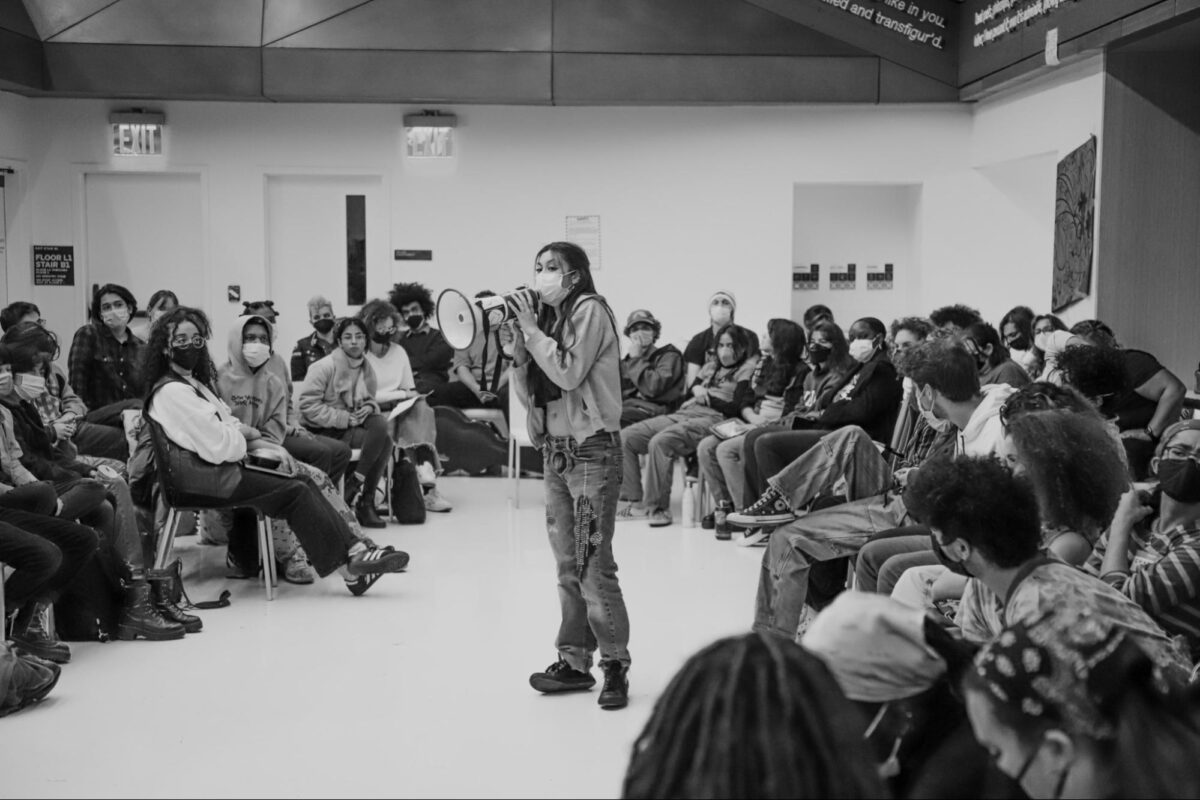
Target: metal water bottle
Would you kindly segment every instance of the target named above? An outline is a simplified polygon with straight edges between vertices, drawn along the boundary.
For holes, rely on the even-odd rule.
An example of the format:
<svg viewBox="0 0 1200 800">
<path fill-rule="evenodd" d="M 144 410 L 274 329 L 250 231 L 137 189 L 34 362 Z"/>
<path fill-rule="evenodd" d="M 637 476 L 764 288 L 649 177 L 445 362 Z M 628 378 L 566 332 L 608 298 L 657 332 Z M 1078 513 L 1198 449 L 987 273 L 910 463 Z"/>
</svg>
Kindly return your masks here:
<svg viewBox="0 0 1200 800">
<path fill-rule="evenodd" d="M 696 480 L 692 478 L 685 478 L 683 495 L 682 500 L 682 523 L 684 528 L 693 528 L 697 526 L 696 511 Z"/>
</svg>

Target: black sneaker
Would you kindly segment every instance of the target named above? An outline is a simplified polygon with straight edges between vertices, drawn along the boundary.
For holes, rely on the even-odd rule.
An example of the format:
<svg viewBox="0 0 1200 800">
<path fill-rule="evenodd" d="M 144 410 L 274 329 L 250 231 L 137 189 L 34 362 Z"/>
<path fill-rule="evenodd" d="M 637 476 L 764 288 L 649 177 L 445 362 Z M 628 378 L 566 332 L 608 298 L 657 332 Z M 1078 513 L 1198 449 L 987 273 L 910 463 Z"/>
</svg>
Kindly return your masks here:
<svg viewBox="0 0 1200 800">
<path fill-rule="evenodd" d="M 598 699 L 599 706 L 604 709 L 617 709 L 626 707 L 628 703 L 628 694 L 629 686 L 627 674 L 628 670 L 618 662 L 608 662 L 601 665 L 605 678 L 601 693 Z"/>
<path fill-rule="evenodd" d="M 728 515 L 727 520 L 729 524 L 741 527 L 757 527 L 765 525 L 779 525 L 791 522 L 797 518 L 787 501 L 775 488 L 769 486 L 762 496 L 750 506 L 742 510 Z"/>
<path fill-rule="evenodd" d="M 590 672 L 575 670 L 561 658 L 541 672 L 532 674 L 529 679 L 531 687 L 540 692 L 551 693 L 588 690 L 594 686 L 596 681 Z"/>
<path fill-rule="evenodd" d="M 700 527 L 705 530 L 713 530 L 715 527 L 715 513 L 710 513 L 702 516 Z"/>
</svg>

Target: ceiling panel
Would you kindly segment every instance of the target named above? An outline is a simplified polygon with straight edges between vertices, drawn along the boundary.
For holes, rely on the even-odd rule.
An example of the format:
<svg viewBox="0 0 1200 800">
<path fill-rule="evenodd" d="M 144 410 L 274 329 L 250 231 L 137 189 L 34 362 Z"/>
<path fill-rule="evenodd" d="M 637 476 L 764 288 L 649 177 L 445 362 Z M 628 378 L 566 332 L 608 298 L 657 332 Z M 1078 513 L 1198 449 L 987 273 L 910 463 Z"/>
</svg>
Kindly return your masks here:
<svg viewBox="0 0 1200 800">
<path fill-rule="evenodd" d="M 709 104 L 829 102 L 876 102 L 878 98 L 878 59 L 846 57 L 772 57 L 578 54 L 555 54 L 554 59 L 554 95 L 556 104 Z"/>
<path fill-rule="evenodd" d="M 188 99 L 260 99 L 259 48 L 214 48 L 124 45 L 61 44 L 50 42 L 44 44 L 47 90 L 65 96 L 141 97 Z"/>
<path fill-rule="evenodd" d="M 956 102 L 959 98 L 957 88 L 938 81 L 894 63 L 880 59 L 879 88 L 879 103 L 911 103 Z"/>
<path fill-rule="evenodd" d="M 375 0 L 280 41 L 273 46 L 344 49 L 405 50 L 545 51 L 551 49 L 551 0 L 391 0 Z"/>
<path fill-rule="evenodd" d="M 46 40 L 106 7 L 119 2 L 119 0 L 24 0 L 25 7 L 40 39 Z"/>
<path fill-rule="evenodd" d="M 0 0 L 0 28 L 34 39 L 40 38 L 25 9 L 21 0 Z"/>
<path fill-rule="evenodd" d="M 560 52 L 803 55 L 872 55 L 770 12 L 738 0 L 556 0 L 554 7 L 554 50 Z"/>
<path fill-rule="evenodd" d="M 122 0 L 52 38 L 56 42 L 216 46 L 257 47 L 261 42 L 262 0 Z"/>
<path fill-rule="evenodd" d="M 263 27 L 263 43 L 269 43 L 298 32 L 310 26 L 328 19 L 347 10 L 363 4 L 371 0 L 265 0 Z"/>
<path fill-rule="evenodd" d="M 26 93 L 30 89 L 42 89 L 44 81 L 41 53 L 43 45 L 36 40 L 0 28 L 0 88 L 6 88 L 12 91 Z"/>
<path fill-rule="evenodd" d="M 304 50 L 285 48 L 263 49 L 263 94 L 271 100 L 323 102 L 473 102 L 523 104 L 547 104 L 551 102 L 551 55 L 538 53 L 470 53 Z"/>
</svg>

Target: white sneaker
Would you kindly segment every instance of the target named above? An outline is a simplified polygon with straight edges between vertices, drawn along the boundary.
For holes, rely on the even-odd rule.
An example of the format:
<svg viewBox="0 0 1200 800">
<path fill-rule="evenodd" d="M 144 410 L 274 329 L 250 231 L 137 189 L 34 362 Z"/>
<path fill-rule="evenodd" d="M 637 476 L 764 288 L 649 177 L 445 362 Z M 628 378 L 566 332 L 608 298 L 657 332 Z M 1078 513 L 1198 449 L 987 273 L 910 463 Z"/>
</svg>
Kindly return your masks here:
<svg viewBox="0 0 1200 800">
<path fill-rule="evenodd" d="M 750 530 L 746 530 L 741 538 L 735 538 L 735 544 L 740 547 L 746 547 L 758 545 L 766 540 L 770 534 L 770 530 L 763 528 L 758 528 Z"/>
<path fill-rule="evenodd" d="M 647 518 L 650 527 L 664 527 L 669 526 L 673 523 L 673 519 L 669 511 L 665 509 L 657 508 L 651 512 Z"/>
<path fill-rule="evenodd" d="M 432 512 L 442 513 L 451 511 L 453 507 L 445 498 L 441 496 L 436 487 L 431 487 L 424 493 L 424 502 L 426 510 Z"/>
<path fill-rule="evenodd" d="M 632 502 L 626 502 L 618 508 L 615 518 L 616 522 L 639 521 L 646 521 L 649 517 L 649 509 L 642 507 L 636 503 Z"/>
<path fill-rule="evenodd" d="M 436 481 L 436 473 L 431 463 L 427 462 L 422 462 L 416 465 L 416 474 L 422 487 L 431 487 L 435 485 Z"/>
</svg>

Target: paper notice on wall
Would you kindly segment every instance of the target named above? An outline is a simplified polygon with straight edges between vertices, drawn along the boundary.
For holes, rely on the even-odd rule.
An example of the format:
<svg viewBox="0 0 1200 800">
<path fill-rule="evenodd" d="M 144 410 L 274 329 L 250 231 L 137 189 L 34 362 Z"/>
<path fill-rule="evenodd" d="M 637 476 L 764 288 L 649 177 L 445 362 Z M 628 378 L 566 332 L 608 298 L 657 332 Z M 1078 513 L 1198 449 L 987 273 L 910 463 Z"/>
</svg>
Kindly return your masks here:
<svg viewBox="0 0 1200 800">
<path fill-rule="evenodd" d="M 580 246 L 588 256 L 592 270 L 600 270 L 601 264 L 600 215 L 588 215 L 584 216 L 566 216 L 566 241 L 572 242 Z"/>
</svg>

